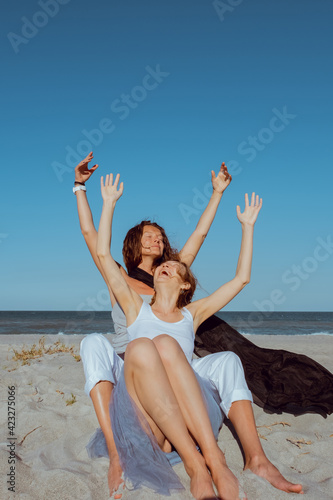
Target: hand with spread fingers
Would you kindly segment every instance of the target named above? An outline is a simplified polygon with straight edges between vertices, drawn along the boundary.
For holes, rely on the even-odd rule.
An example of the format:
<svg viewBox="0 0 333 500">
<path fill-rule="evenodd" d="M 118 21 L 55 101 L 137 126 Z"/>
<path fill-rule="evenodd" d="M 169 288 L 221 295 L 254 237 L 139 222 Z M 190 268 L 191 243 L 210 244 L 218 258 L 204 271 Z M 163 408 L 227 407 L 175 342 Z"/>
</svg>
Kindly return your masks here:
<svg viewBox="0 0 333 500">
<path fill-rule="evenodd" d="M 98 168 L 98 164 L 96 164 L 89 169 L 88 166 L 89 162 L 93 159 L 93 154 L 91 151 L 75 168 L 75 182 L 84 183 L 90 178 L 94 171 Z"/>
<path fill-rule="evenodd" d="M 123 192 L 123 182 L 121 182 L 118 189 L 119 178 L 120 180 L 120 174 L 117 174 L 115 179 L 113 183 L 113 173 L 106 175 L 105 180 L 105 184 L 103 176 L 101 178 L 101 192 L 104 202 L 108 201 L 115 202 L 122 196 Z"/>
<path fill-rule="evenodd" d="M 214 171 L 212 169 L 211 174 L 211 179 L 214 192 L 215 191 L 218 193 L 222 194 L 226 188 L 227 188 L 230 183 L 232 179 L 232 176 L 230 175 L 224 162 L 223 162 L 220 168 L 220 170 L 216 176 Z"/>
<path fill-rule="evenodd" d="M 240 205 L 237 205 L 237 216 L 239 220 L 242 224 L 254 226 L 255 223 L 260 210 L 262 206 L 262 197 L 259 201 L 259 195 L 255 195 L 255 192 L 252 192 L 251 203 L 249 203 L 249 198 L 247 192 L 245 195 L 245 208 L 243 213 L 241 213 Z"/>
</svg>

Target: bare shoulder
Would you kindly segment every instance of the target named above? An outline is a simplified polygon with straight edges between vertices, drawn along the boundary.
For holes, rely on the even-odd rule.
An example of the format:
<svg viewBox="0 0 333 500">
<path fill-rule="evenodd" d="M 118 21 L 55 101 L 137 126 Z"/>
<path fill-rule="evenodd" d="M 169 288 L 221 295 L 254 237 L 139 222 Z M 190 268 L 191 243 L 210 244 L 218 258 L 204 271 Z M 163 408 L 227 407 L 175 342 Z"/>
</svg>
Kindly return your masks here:
<svg viewBox="0 0 333 500">
<path fill-rule="evenodd" d="M 131 295 L 133 300 L 133 304 L 135 311 L 136 314 L 139 314 L 141 308 L 143 303 L 143 300 L 139 294 L 134 290 L 130 288 Z"/>
<path fill-rule="evenodd" d="M 204 306 L 205 300 L 205 298 L 204 298 L 192 302 L 185 307 L 191 312 L 192 316 L 196 315 L 200 309 L 200 308 Z"/>
<path fill-rule="evenodd" d="M 196 332 L 197 329 L 203 321 L 204 320 L 203 315 L 205 299 L 204 298 L 196 301 L 192 302 L 186 306 L 186 308 L 191 314 L 193 318 L 194 331 Z"/>
<path fill-rule="evenodd" d="M 133 290 L 140 295 L 153 295 L 154 291 L 151 287 L 140 281 L 133 278 L 129 277 L 125 270 L 122 267 L 123 271 L 120 272 L 122 272 L 128 286 Z"/>
<path fill-rule="evenodd" d="M 128 326 L 134 322 L 139 314 L 143 303 L 143 300 L 135 291 L 131 290 L 132 302 L 126 313 L 126 317 L 127 323 Z"/>
<path fill-rule="evenodd" d="M 193 302 L 185 306 L 185 310 L 186 309 L 190 312 L 192 316 L 194 316 L 196 308 L 194 308 L 196 307 L 192 305 L 194 304 Z"/>
</svg>

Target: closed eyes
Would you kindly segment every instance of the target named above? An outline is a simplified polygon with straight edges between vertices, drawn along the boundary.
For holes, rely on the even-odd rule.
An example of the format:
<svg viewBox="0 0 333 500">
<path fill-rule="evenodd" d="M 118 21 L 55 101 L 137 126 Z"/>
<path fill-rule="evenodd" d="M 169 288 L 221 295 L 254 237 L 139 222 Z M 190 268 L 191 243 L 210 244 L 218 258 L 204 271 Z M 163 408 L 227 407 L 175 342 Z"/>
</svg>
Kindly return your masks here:
<svg viewBox="0 0 333 500">
<path fill-rule="evenodd" d="M 158 239 L 159 241 L 163 241 L 163 237 L 161 236 L 156 236 L 152 234 L 145 233 L 145 235 L 143 236 L 150 238 Z"/>
</svg>

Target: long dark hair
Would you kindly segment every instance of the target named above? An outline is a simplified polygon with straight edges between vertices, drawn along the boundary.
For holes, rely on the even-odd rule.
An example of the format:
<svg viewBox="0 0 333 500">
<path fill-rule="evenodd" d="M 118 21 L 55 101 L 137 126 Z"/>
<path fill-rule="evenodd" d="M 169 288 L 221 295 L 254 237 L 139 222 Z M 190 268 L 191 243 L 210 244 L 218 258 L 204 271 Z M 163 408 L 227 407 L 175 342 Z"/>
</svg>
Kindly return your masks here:
<svg viewBox="0 0 333 500">
<path fill-rule="evenodd" d="M 178 251 L 172 248 L 163 228 L 156 223 L 149 220 L 144 220 L 137 225 L 133 227 L 128 231 L 124 240 L 122 253 L 125 265 L 129 274 L 142 262 L 142 249 L 141 240 L 143 233 L 143 228 L 148 225 L 157 228 L 162 233 L 164 248 L 162 256 L 155 259 L 153 263 L 153 268 L 168 260 L 179 260 L 179 256 Z"/>
</svg>

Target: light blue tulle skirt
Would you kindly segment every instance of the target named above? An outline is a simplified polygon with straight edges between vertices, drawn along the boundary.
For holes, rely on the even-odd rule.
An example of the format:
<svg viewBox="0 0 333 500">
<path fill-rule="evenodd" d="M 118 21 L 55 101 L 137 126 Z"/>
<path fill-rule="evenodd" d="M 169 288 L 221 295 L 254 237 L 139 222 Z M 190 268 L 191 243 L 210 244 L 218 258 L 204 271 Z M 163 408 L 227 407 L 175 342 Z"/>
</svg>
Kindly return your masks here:
<svg viewBox="0 0 333 500">
<path fill-rule="evenodd" d="M 169 495 L 176 490 L 184 489 L 172 466 L 182 461 L 177 452 L 166 453 L 161 450 L 151 430 L 147 421 L 130 396 L 127 391 L 124 376 L 124 368 L 113 391 L 110 406 L 110 414 L 114 438 L 125 478 L 131 482 L 134 489 L 144 486 L 149 488 L 158 494 Z M 216 440 L 223 421 L 223 414 L 220 408 L 218 394 L 208 381 L 195 374 L 201 387 L 211 422 Z M 87 444 L 87 450 L 89 457 L 108 457 L 108 451 L 102 429 L 98 429 Z"/>
</svg>

